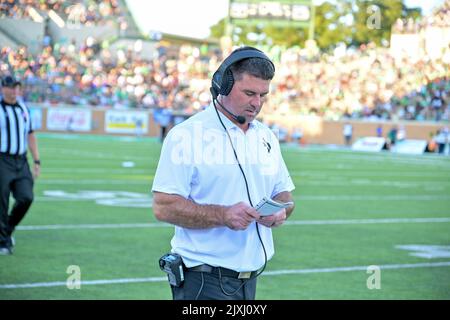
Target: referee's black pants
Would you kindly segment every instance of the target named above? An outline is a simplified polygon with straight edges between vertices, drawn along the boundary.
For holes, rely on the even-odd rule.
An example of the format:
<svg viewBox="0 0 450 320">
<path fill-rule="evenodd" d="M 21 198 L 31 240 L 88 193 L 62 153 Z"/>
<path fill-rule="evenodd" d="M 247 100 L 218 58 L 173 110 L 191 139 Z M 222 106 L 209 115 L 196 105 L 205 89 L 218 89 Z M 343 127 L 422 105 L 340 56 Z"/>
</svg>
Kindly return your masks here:
<svg viewBox="0 0 450 320">
<path fill-rule="evenodd" d="M 8 239 L 11 235 L 15 228 L 23 218 L 28 210 L 33 200 L 33 187 L 34 181 L 25 155 L 19 156 L 13 156 L 2 153 L 0 155 L 0 245 L 4 245 L 8 243 Z M 11 192 L 15 201 L 10 214 L 8 214 L 9 206 L 9 199 Z"/>
</svg>

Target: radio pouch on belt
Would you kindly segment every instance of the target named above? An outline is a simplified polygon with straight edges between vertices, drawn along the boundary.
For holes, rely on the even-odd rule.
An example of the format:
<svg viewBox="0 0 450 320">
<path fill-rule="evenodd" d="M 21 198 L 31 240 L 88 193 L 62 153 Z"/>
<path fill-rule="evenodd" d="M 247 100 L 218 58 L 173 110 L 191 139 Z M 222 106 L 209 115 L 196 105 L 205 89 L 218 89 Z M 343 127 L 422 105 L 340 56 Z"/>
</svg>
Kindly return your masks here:
<svg viewBox="0 0 450 320">
<path fill-rule="evenodd" d="M 179 287 L 183 283 L 184 279 L 183 264 L 181 256 L 175 253 L 169 253 L 162 256 L 159 260 L 159 265 L 162 271 L 166 272 L 168 275 L 169 282 L 172 286 Z"/>
</svg>

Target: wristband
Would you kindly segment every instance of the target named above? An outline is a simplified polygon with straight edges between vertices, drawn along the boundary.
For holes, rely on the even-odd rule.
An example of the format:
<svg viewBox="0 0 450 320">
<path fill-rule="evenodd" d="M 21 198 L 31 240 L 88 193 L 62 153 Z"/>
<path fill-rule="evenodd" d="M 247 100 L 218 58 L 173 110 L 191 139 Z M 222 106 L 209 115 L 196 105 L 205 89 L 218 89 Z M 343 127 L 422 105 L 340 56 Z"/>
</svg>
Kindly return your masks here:
<svg viewBox="0 0 450 320">
<path fill-rule="evenodd" d="M 40 160 L 34 160 L 34 164 L 41 165 L 41 164 Z"/>
</svg>

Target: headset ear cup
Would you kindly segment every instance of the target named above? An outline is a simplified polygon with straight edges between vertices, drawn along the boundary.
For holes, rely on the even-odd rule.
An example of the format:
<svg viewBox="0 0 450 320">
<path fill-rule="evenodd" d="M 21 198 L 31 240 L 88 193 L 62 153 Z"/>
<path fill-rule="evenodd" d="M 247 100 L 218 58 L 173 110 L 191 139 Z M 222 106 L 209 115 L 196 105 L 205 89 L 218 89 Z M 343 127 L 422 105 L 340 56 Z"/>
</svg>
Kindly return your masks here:
<svg viewBox="0 0 450 320">
<path fill-rule="evenodd" d="M 234 78 L 232 73 L 230 69 L 227 69 L 224 74 L 223 76 L 221 89 L 220 92 L 222 95 L 227 96 L 231 91 L 234 84 Z"/>
<path fill-rule="evenodd" d="M 212 80 L 211 86 L 210 90 L 212 94 L 214 99 L 216 99 L 218 96 L 221 90 L 221 89 L 220 85 L 222 80 L 217 70 L 213 75 Z"/>
</svg>

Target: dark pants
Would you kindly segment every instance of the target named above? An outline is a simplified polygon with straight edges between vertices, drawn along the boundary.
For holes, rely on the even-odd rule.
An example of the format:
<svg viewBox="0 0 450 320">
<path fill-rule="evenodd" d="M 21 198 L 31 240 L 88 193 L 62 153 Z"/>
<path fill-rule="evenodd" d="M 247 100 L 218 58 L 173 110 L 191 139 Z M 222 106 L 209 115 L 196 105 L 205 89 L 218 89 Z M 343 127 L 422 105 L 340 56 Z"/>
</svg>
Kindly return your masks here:
<svg viewBox="0 0 450 320">
<path fill-rule="evenodd" d="M 25 215 L 29 208 L 33 200 L 33 178 L 27 161 L 26 156 L 12 156 L 4 154 L 0 154 L 0 245 L 5 245 L 9 237 Z M 11 213 L 8 216 L 9 204 L 9 199 L 11 192 L 15 200 Z"/>
<path fill-rule="evenodd" d="M 185 270 L 185 280 L 181 287 L 177 287 L 171 286 L 172 292 L 173 300 L 255 300 L 257 278 L 246 280 L 222 276 L 220 280 L 219 275 L 212 273 L 201 272 Z M 229 295 L 225 294 L 223 291 L 229 294 L 233 293 L 237 290 L 236 294 Z"/>
<path fill-rule="evenodd" d="M 348 146 L 351 144 L 352 136 L 350 136 L 346 135 L 345 137 L 344 135 L 345 140 L 345 144 Z"/>
</svg>

